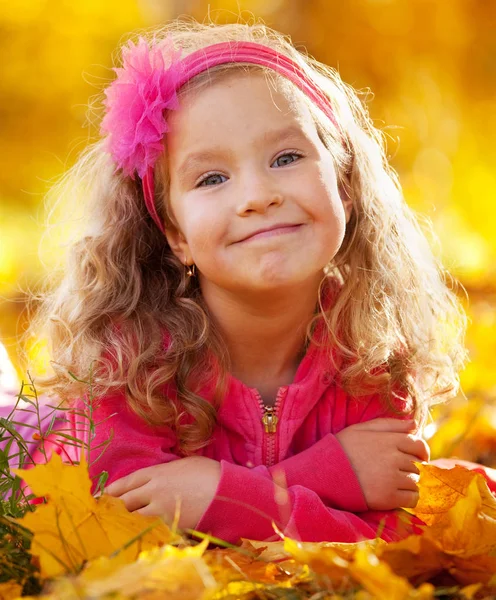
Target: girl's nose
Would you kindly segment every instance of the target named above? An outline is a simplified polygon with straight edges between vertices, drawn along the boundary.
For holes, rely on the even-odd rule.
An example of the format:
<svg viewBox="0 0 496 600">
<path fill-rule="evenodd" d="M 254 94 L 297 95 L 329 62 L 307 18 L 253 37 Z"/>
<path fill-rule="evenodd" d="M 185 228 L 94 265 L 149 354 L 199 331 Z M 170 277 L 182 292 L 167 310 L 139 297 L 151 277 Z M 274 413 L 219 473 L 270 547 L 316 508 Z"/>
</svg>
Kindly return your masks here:
<svg viewBox="0 0 496 600">
<path fill-rule="evenodd" d="M 269 206 L 276 205 L 280 205 L 284 199 L 283 193 L 272 183 L 261 177 L 257 181 L 253 178 L 244 185 L 243 189 L 239 191 L 237 206 L 237 215 L 242 216 L 252 212 L 265 213 Z"/>
</svg>

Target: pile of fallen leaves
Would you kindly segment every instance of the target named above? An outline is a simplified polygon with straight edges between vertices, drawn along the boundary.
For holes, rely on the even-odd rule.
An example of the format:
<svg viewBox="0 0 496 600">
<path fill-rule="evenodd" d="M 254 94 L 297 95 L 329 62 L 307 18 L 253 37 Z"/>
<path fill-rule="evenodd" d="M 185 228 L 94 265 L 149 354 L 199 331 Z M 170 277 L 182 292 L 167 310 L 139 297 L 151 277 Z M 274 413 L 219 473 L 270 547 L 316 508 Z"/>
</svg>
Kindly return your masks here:
<svg viewBox="0 0 496 600">
<path fill-rule="evenodd" d="M 387 544 L 380 539 L 356 544 L 332 543 L 303 543 L 287 538 L 276 544 L 246 540 L 241 546 L 209 547 L 209 542 L 222 542 L 193 531 L 189 537 L 159 520 L 127 512 L 122 501 L 105 495 L 95 498 L 91 494 L 91 484 L 84 459 L 78 466 L 65 465 L 56 453 L 48 463 L 16 472 L 36 495 L 46 500 L 20 518 L 2 518 L 11 528 L 10 537 L 28 541 L 23 550 L 29 554 L 33 568 L 23 581 L 6 581 L 0 585 L 0 599 L 17 598 L 29 577 L 37 580 L 43 598 L 166 598 L 211 600 L 229 598 L 311 598 L 315 600 L 327 598 L 387 599 L 474 598 L 496 598 L 496 500 L 488 488 L 484 476 L 459 466 L 449 470 L 430 465 L 420 465 L 420 501 L 413 512 L 427 524 L 422 535 L 414 535 L 400 542 Z M 195 536 L 204 538 L 201 543 L 191 540 Z M 3 564 L 6 555 L 0 555 Z"/>
</svg>

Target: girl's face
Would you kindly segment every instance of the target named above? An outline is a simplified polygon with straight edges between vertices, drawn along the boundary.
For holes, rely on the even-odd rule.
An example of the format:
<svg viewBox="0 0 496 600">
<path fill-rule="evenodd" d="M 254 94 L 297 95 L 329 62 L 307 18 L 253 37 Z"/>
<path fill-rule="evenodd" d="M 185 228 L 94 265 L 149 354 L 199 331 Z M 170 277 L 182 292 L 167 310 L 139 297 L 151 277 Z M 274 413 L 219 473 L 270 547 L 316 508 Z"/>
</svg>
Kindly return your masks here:
<svg viewBox="0 0 496 600">
<path fill-rule="evenodd" d="M 170 246 L 183 263 L 196 263 L 202 289 L 247 295 L 293 288 L 306 282 L 321 281 L 323 267 L 334 257 L 341 245 L 351 210 L 351 200 L 340 198 L 332 156 L 320 139 L 308 108 L 296 93 L 293 97 L 270 86 L 262 73 L 242 73 L 238 72 L 182 99 L 180 110 L 170 113 L 166 152 L 170 176 L 170 207 L 181 231 L 170 230 L 166 232 Z M 273 231 L 255 235 L 259 230 Z"/>
</svg>

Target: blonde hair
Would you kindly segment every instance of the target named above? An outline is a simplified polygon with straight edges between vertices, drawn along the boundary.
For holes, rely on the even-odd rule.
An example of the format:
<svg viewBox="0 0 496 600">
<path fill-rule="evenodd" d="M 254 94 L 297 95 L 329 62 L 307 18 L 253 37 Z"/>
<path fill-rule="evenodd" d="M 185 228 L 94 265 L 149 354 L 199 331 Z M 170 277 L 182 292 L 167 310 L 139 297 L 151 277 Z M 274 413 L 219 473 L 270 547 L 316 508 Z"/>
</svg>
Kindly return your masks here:
<svg viewBox="0 0 496 600">
<path fill-rule="evenodd" d="M 49 339 L 54 374 L 36 379 L 38 387 L 68 402 L 87 393 L 86 385 L 70 376 L 70 372 L 85 381 L 92 362 L 97 362 L 92 379 L 94 397 L 123 391 L 131 408 L 152 424 L 170 425 L 177 434 L 179 450 L 187 456 L 209 443 L 224 390 L 230 361 L 224 342 L 211 323 L 197 281 L 189 278 L 145 208 L 139 179 L 134 181 L 115 170 L 110 157 L 104 152 L 102 140 L 97 140 L 86 148 L 76 163 L 49 192 L 58 200 L 67 197 L 85 201 L 88 228 L 69 248 L 65 270 L 52 288 L 32 298 L 40 303 L 26 335 L 43 334 Z M 322 140 L 333 154 L 342 192 L 352 197 L 353 209 L 340 250 L 324 271 L 326 282 L 337 282 L 339 290 L 332 304 L 315 315 L 306 332 L 310 340 L 316 320 L 324 318 L 329 346 L 336 347 L 341 358 L 339 383 L 348 394 L 356 396 L 376 392 L 382 395 L 386 407 L 396 408 L 395 396 L 408 397 L 418 417 L 429 404 L 449 398 L 459 390 L 458 373 L 467 358 L 463 343 L 467 319 L 449 276 L 431 250 L 418 219 L 404 201 L 396 175 L 387 162 L 383 134 L 374 127 L 357 93 L 340 79 L 336 71 L 297 51 L 286 37 L 261 24 L 200 24 L 191 20 L 177 21 L 142 34 L 152 45 L 170 34 L 184 54 L 220 41 L 239 40 L 260 42 L 294 59 L 328 96 L 335 112 L 339 132 L 305 96 Z M 171 227 L 175 221 L 168 207 L 168 175 L 162 160 L 155 169 L 157 208 Z M 200 75 L 183 86 L 180 96 L 198 89 L 226 73 L 249 68 L 239 64 L 227 64 Z M 207 379 L 216 386 L 212 404 L 198 394 L 200 387 Z M 178 398 L 164 397 L 169 382 L 174 383 Z"/>
</svg>

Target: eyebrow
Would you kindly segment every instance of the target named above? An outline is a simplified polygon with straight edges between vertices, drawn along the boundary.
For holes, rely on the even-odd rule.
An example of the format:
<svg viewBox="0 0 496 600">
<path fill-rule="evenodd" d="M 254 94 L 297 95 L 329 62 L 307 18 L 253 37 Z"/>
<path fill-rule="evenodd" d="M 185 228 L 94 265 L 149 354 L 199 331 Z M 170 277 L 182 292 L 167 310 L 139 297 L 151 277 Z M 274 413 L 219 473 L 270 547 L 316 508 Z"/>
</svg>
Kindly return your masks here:
<svg viewBox="0 0 496 600">
<path fill-rule="evenodd" d="M 233 151 L 219 147 L 210 147 L 209 149 L 193 152 L 187 155 L 180 165 L 178 170 L 180 179 L 184 181 L 195 169 L 200 168 L 203 163 L 224 158 L 232 158 Z M 264 133 L 260 139 L 260 144 L 269 144 L 275 142 L 280 142 L 292 139 L 301 138 L 309 139 L 301 128 L 293 125 L 286 128 L 277 130 L 271 130 Z"/>
</svg>

